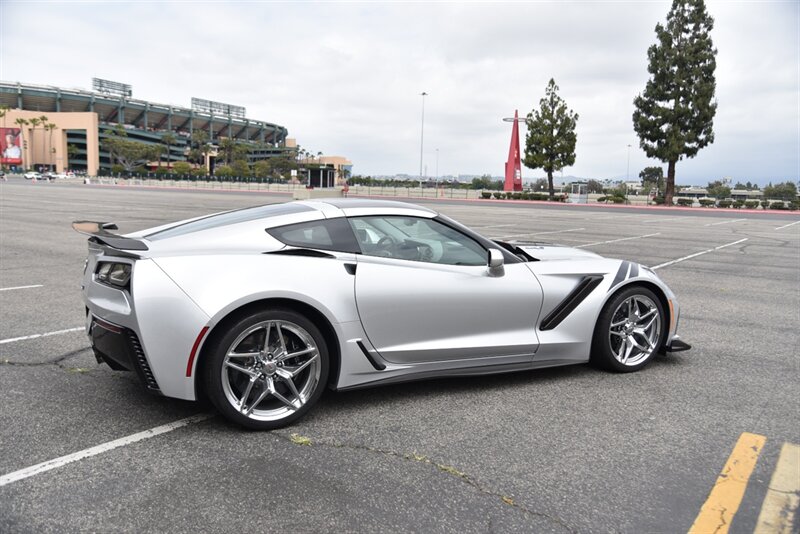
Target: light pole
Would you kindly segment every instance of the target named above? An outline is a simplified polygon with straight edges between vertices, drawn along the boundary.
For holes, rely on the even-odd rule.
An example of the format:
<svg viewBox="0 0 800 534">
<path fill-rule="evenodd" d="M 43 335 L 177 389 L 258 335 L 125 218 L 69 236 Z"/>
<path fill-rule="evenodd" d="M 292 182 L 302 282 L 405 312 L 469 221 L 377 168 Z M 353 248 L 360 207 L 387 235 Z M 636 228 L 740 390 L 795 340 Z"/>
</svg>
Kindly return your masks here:
<svg viewBox="0 0 800 534">
<path fill-rule="evenodd" d="M 436 148 L 436 164 L 435 179 L 436 195 L 438 198 L 438 183 L 439 173 L 438 169 L 439 159 L 439 150 L 440 149 Z"/>
<path fill-rule="evenodd" d="M 424 120 L 425 102 L 425 98 L 428 94 L 424 91 L 419 95 L 422 96 L 421 138 L 420 145 L 420 168 L 419 172 L 420 182 L 420 188 L 422 191 L 423 165 L 423 158 L 424 136 Z"/>
</svg>

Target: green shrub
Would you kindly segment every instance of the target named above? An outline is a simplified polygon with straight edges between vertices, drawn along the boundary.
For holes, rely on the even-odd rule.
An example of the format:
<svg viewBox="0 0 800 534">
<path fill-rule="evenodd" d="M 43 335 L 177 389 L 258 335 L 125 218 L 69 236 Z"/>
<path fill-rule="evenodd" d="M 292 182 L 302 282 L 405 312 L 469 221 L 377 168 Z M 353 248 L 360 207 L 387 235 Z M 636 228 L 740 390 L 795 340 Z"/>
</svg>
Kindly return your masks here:
<svg viewBox="0 0 800 534">
<path fill-rule="evenodd" d="M 715 205 L 716 201 L 715 199 L 706 198 L 702 198 L 698 200 L 700 201 L 699 202 L 702 207 L 710 207 Z"/>
<path fill-rule="evenodd" d="M 788 208 L 789 210 L 794 211 L 798 210 L 799 207 L 800 209 L 800 202 L 796 201 L 792 201 L 788 203 Z"/>
<path fill-rule="evenodd" d="M 770 205 L 770 209 L 777 210 L 783 210 L 787 209 L 783 201 L 775 201 Z"/>
<path fill-rule="evenodd" d="M 531 199 L 535 201 L 539 201 L 546 200 L 548 196 L 540 193 L 534 193 L 531 195 Z"/>
<path fill-rule="evenodd" d="M 720 200 L 717 205 L 721 208 L 730 208 L 733 203 L 733 201 L 729 200 Z"/>
<path fill-rule="evenodd" d="M 516 192 L 512 194 L 512 198 L 515 200 L 521 200 L 522 196 L 522 193 L 518 192 Z"/>
<path fill-rule="evenodd" d="M 505 197 L 505 194 L 501 192 L 494 192 L 493 195 L 495 199 L 500 199 Z"/>
<path fill-rule="evenodd" d="M 755 200 L 748 200 L 744 202 L 745 207 L 748 209 L 755 209 L 759 206 L 759 201 Z"/>
<path fill-rule="evenodd" d="M 488 199 L 492 198 L 492 193 L 490 192 L 485 192 L 485 191 L 481 193 L 481 197 L 484 199 Z"/>
<path fill-rule="evenodd" d="M 769 206 L 770 205 L 770 201 L 766 200 L 762 200 L 760 203 L 761 207 L 766 210 Z"/>
<path fill-rule="evenodd" d="M 626 198 L 623 196 L 615 195 L 607 198 L 610 200 L 615 204 L 622 204 L 626 202 Z"/>
<path fill-rule="evenodd" d="M 600 196 L 602 197 L 598 197 L 596 201 L 599 203 L 605 203 L 608 201 L 608 197 L 606 196 Z"/>
<path fill-rule="evenodd" d="M 506 192 L 505 195 L 505 199 L 507 199 L 509 200 L 513 198 L 513 192 Z"/>
<path fill-rule="evenodd" d="M 206 176 L 206 169 L 203 167 L 199 167 L 191 170 L 190 173 L 193 176 Z"/>
<path fill-rule="evenodd" d="M 663 205 L 665 201 L 664 197 L 662 196 L 656 196 L 653 200 L 656 205 Z"/>
<path fill-rule="evenodd" d="M 120 164 L 113 164 L 111 168 L 111 173 L 114 174 L 120 174 L 125 171 L 125 168 Z"/>
<path fill-rule="evenodd" d="M 186 162 L 175 162 L 173 165 L 173 169 L 175 173 L 184 175 L 191 172 L 191 165 Z"/>
<path fill-rule="evenodd" d="M 689 198 L 677 198 L 676 203 L 680 206 L 692 206 L 693 202 L 693 199 Z"/>
<path fill-rule="evenodd" d="M 531 194 L 528 192 L 523 192 L 522 195 L 522 200 L 526 200 L 526 201 L 531 199 Z"/>
<path fill-rule="evenodd" d="M 740 199 L 733 201 L 733 206 L 738 209 L 742 208 L 745 204 L 745 201 Z"/>
</svg>

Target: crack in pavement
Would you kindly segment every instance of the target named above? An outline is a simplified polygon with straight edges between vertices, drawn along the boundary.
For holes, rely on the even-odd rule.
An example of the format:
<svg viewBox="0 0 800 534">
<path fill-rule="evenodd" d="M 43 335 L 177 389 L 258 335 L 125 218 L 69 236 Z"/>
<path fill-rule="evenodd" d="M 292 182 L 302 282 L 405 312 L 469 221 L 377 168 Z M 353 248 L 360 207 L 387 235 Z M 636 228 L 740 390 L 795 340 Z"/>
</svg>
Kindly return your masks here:
<svg viewBox="0 0 800 534">
<path fill-rule="evenodd" d="M 433 466 L 438 470 L 458 479 L 483 494 L 500 500 L 503 504 L 517 509 L 530 516 L 543 518 L 557 525 L 572 534 L 578 531 L 560 518 L 549 514 L 532 510 L 523 505 L 518 503 L 508 496 L 487 488 L 470 475 L 457 469 L 452 466 L 440 463 L 427 456 L 416 453 L 402 453 L 393 450 L 359 444 L 337 442 L 315 441 L 295 433 L 288 435 L 278 432 L 271 432 L 275 436 L 299 446 L 319 446 L 337 449 L 348 449 L 358 451 L 365 451 L 403 460 L 427 464 Z"/>
<path fill-rule="evenodd" d="M 31 362 L 23 362 L 6 359 L 0 360 L 0 366 L 4 365 L 26 367 L 49 365 L 58 365 L 62 362 L 68 359 L 79 355 L 82 353 L 91 349 L 91 347 L 86 347 L 68 352 L 50 360 Z"/>
</svg>

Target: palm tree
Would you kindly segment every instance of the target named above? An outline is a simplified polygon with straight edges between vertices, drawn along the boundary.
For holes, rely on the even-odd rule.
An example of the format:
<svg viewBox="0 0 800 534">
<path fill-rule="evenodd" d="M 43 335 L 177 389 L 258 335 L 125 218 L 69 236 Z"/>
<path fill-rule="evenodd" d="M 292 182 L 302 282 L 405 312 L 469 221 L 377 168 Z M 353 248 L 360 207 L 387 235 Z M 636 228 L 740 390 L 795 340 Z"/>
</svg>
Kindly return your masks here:
<svg viewBox="0 0 800 534">
<path fill-rule="evenodd" d="M 49 123 L 45 125 L 45 129 L 49 132 L 49 141 L 48 139 L 49 146 L 49 150 L 51 165 L 55 171 L 55 150 L 52 145 L 52 138 L 53 132 L 58 126 L 54 123 Z"/>
<path fill-rule="evenodd" d="M 0 118 L 2 119 L 3 123 L 3 128 L 5 132 L 6 124 L 6 116 L 7 112 L 10 108 L 8 106 L 4 105 L 0 105 Z M 0 169 L 5 170 L 5 165 L 1 165 Z"/>
<path fill-rule="evenodd" d="M 80 151 L 76 145 L 72 144 L 68 144 L 67 147 L 67 167 L 69 167 L 69 161 L 76 158 L 76 157 Z"/>
<path fill-rule="evenodd" d="M 169 170 L 170 166 L 171 153 L 170 149 L 171 145 L 176 143 L 177 139 L 175 135 L 170 132 L 168 132 L 162 135 L 161 140 L 166 146 L 166 150 L 167 170 Z M 159 169 L 161 165 L 161 160 L 159 157 Z"/>
<path fill-rule="evenodd" d="M 42 126 L 43 130 L 47 131 L 47 128 L 45 127 L 46 123 L 47 125 L 49 120 L 48 116 L 42 115 L 38 117 L 38 118 Z"/>
<path fill-rule="evenodd" d="M 225 164 L 226 166 L 230 165 L 235 147 L 235 143 L 232 139 L 224 138 L 219 144 L 219 150 L 224 154 Z"/>
<path fill-rule="evenodd" d="M 27 120 L 31 127 L 30 152 L 31 156 L 30 167 L 35 170 L 35 144 L 34 146 L 35 132 L 36 128 L 41 124 L 41 120 L 35 117 Z"/>
<path fill-rule="evenodd" d="M 29 121 L 23 118 L 16 118 L 15 123 L 20 127 L 20 135 L 22 142 L 23 151 L 24 151 L 25 143 L 24 134 L 25 128 L 29 123 Z M 23 168 L 25 167 L 25 163 L 31 164 L 29 161 L 25 161 L 23 157 Z"/>
</svg>

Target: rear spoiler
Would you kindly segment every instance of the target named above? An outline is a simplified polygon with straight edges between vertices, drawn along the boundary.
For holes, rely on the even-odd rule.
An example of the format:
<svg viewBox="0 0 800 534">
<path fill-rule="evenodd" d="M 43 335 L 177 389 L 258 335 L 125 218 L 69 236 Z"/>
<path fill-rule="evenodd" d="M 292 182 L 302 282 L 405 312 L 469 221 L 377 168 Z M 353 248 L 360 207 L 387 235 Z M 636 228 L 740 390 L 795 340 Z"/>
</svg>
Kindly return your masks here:
<svg viewBox="0 0 800 534">
<path fill-rule="evenodd" d="M 144 251 L 148 250 L 147 244 L 139 240 L 122 236 L 109 232 L 109 230 L 118 230 L 117 225 L 113 223 L 92 221 L 73 221 L 72 228 L 79 233 L 90 236 L 90 241 L 122 250 L 129 250 Z"/>
</svg>

